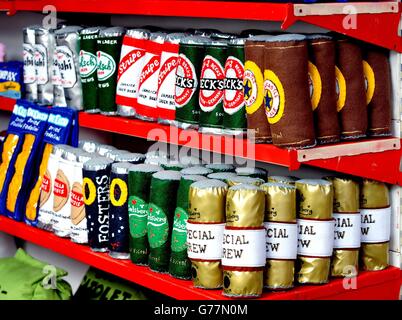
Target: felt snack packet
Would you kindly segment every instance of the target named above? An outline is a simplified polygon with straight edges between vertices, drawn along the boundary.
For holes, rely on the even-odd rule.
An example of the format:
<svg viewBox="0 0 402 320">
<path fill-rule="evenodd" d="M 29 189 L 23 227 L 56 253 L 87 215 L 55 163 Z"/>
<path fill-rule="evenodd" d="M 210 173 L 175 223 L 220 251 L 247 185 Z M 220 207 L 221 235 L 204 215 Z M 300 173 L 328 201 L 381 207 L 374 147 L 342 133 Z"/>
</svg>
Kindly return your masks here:
<svg viewBox="0 0 402 320">
<path fill-rule="evenodd" d="M 20 99 L 22 96 L 24 87 L 23 80 L 23 63 L 18 61 L 12 61 L 8 62 L 0 62 L 0 95 L 14 99 Z"/>
<path fill-rule="evenodd" d="M 22 130 L 30 103 L 25 101 L 19 100 L 15 105 L 10 119 L 6 137 L 4 141 L 1 155 L 0 168 L 0 212 L 4 214 L 5 210 L 5 198 L 8 184 L 14 171 L 14 166 L 15 160 L 21 148 L 23 141 L 23 132 Z"/>
<path fill-rule="evenodd" d="M 61 108 L 53 107 L 50 112 L 46 128 L 43 139 L 43 145 L 41 150 L 39 150 L 40 157 L 39 172 L 33 186 L 30 190 L 28 200 L 26 205 L 24 218 L 25 222 L 31 225 L 36 225 L 38 221 L 38 210 L 40 205 L 41 191 L 49 182 L 48 163 L 50 155 L 52 152 L 54 145 L 59 144 L 66 144 L 69 139 L 69 137 L 71 130 L 73 115 L 77 111 L 67 108 Z"/>
<path fill-rule="evenodd" d="M 33 105 L 28 107 L 27 116 L 22 128 L 24 135 L 24 139 L 21 150 L 16 158 L 14 166 L 14 171 L 9 182 L 7 191 L 6 192 L 5 203 L 6 209 L 5 211 L 8 216 L 16 220 L 21 220 L 24 212 L 28 195 L 27 191 L 33 176 L 37 175 L 37 165 L 40 154 L 39 153 L 43 144 L 43 135 L 45 131 L 49 114 L 48 109 Z"/>
</svg>

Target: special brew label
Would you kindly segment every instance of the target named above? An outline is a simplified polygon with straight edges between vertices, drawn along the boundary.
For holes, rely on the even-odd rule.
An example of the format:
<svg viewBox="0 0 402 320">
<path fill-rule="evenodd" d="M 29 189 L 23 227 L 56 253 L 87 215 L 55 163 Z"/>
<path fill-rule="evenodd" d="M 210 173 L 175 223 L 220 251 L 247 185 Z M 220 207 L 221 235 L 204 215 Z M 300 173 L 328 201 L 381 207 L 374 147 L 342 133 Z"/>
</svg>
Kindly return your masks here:
<svg viewBox="0 0 402 320">
<path fill-rule="evenodd" d="M 321 98 L 322 88 L 322 83 L 320 74 L 317 68 L 313 63 L 309 61 L 308 64 L 308 80 L 309 84 L 310 96 L 312 104 L 312 109 L 314 110 L 317 108 Z"/>
<path fill-rule="evenodd" d="M 265 112 L 269 123 L 272 124 L 277 123 L 282 117 L 284 112 L 285 104 L 285 95 L 284 90 L 282 84 L 280 80 L 274 72 L 270 70 L 265 70 L 264 75 L 264 86 L 263 84 L 264 91 L 264 100 Z"/>
<path fill-rule="evenodd" d="M 30 84 L 35 82 L 36 80 L 35 57 L 35 50 L 34 46 L 30 44 L 24 43 L 23 46 L 23 50 L 24 72 L 24 83 L 26 84 Z"/>
<path fill-rule="evenodd" d="M 145 63 L 139 78 L 138 95 L 138 103 L 149 107 L 156 108 L 157 102 L 158 79 L 158 75 L 160 66 L 160 55 L 147 52 L 145 55 L 144 61 Z"/>
<path fill-rule="evenodd" d="M 334 220 L 326 221 L 315 220 L 301 219 L 297 219 L 298 236 L 298 240 L 297 251 L 298 255 L 304 256 L 319 257 L 328 257 L 332 256 L 334 240 L 333 241 L 334 229 Z"/>
<path fill-rule="evenodd" d="M 225 224 L 198 224 L 187 222 L 187 251 L 189 259 L 216 260 L 220 260 L 222 257 L 222 249 L 224 228 Z"/>
<path fill-rule="evenodd" d="M 47 83 L 49 81 L 48 72 L 48 56 L 47 49 L 44 45 L 40 44 L 36 44 L 35 46 L 35 50 L 34 61 L 36 73 L 36 80 L 39 85 L 43 85 Z"/>
<path fill-rule="evenodd" d="M 97 68 L 97 59 L 96 55 L 84 50 L 80 50 L 79 57 L 79 69 L 80 75 L 82 78 L 86 78 L 92 75 L 96 72 Z"/>
<path fill-rule="evenodd" d="M 194 65 L 192 63 L 184 54 L 180 54 L 178 59 L 178 63 L 176 71 L 175 88 L 175 97 L 176 107 L 179 108 L 183 107 L 190 101 L 196 90 L 198 85 L 197 77 L 195 71 Z"/>
<path fill-rule="evenodd" d="M 222 266 L 242 267 L 262 267 L 266 265 L 265 244 L 265 238 L 266 234 L 264 229 L 252 230 L 244 230 L 224 229 L 223 243 Z"/>
<path fill-rule="evenodd" d="M 177 209 L 176 207 L 175 214 L 173 224 L 172 237 L 172 241 L 171 245 L 172 251 L 177 252 L 183 251 L 187 249 L 186 243 L 187 239 L 187 225 L 188 215 L 186 211 L 182 208 L 178 207 Z"/>
<path fill-rule="evenodd" d="M 73 56 L 73 52 L 66 46 L 57 46 L 56 50 L 57 62 L 59 69 L 61 77 L 62 84 L 64 88 L 73 88 L 77 81 L 77 75 L 74 62 Z"/>
<path fill-rule="evenodd" d="M 149 206 L 148 219 L 147 225 L 148 239 L 150 247 L 154 249 L 160 247 L 165 244 L 168 239 L 169 231 L 169 226 L 166 214 L 164 213 L 162 209 L 155 205 L 152 202 Z"/>
<path fill-rule="evenodd" d="M 224 102 L 223 107 L 225 112 L 230 115 L 235 113 L 244 107 L 245 103 L 244 98 L 243 83 L 244 73 L 244 65 L 240 60 L 233 56 L 229 56 L 226 61 L 224 71 L 225 79 Z"/>
<path fill-rule="evenodd" d="M 105 81 L 107 80 L 115 73 L 116 69 L 116 64 L 113 57 L 107 53 L 102 51 L 97 51 L 97 65 L 98 67 L 97 72 L 97 76 L 99 81 Z"/>
<path fill-rule="evenodd" d="M 136 196 L 130 196 L 128 202 L 128 209 L 129 219 L 130 231 L 133 238 L 139 238 L 145 236 L 147 232 L 148 208 L 148 204 L 140 198 Z"/>
<path fill-rule="evenodd" d="M 175 98 L 174 94 L 175 90 L 175 80 L 176 72 L 178 61 L 178 55 L 179 54 L 165 51 L 161 55 L 161 66 L 159 72 L 158 80 L 158 84 L 157 107 L 170 110 L 175 110 Z"/>
<path fill-rule="evenodd" d="M 339 249 L 359 248 L 361 239 L 361 214 L 348 214 L 334 213 L 333 216 L 335 220 L 334 241 L 334 248 Z"/>
<path fill-rule="evenodd" d="M 201 110 L 205 112 L 211 112 L 215 109 L 216 105 L 222 101 L 224 93 L 225 85 L 225 77 L 224 70 L 222 66 L 219 61 L 210 55 L 206 55 L 203 62 L 201 73 L 200 86 L 199 101 Z"/>
<path fill-rule="evenodd" d="M 391 219 L 391 207 L 380 209 L 360 209 L 361 219 L 361 243 L 377 243 L 386 242 L 390 240 Z"/>
<path fill-rule="evenodd" d="M 274 222 L 264 222 L 264 225 L 266 233 L 266 259 L 290 259 L 292 260 L 297 258 L 297 224 L 284 223 Z"/>
</svg>

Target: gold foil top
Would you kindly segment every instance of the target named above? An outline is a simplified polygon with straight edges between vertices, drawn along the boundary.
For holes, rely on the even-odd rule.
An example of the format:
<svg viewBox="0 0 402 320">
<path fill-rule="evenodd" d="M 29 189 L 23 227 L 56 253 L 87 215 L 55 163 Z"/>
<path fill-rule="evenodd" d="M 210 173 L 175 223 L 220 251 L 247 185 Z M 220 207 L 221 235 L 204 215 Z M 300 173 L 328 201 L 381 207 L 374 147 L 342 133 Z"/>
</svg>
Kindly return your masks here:
<svg viewBox="0 0 402 320">
<path fill-rule="evenodd" d="M 230 178 L 226 181 L 229 187 L 230 187 L 242 184 L 248 184 L 258 186 L 262 185 L 265 181 L 259 178 L 254 178 L 246 176 L 235 176 Z"/>
<path fill-rule="evenodd" d="M 276 289 L 288 289 L 293 287 L 294 285 L 295 266 L 295 261 L 279 260 L 275 260 L 267 259 L 266 264 L 264 284 L 264 287 L 275 290 Z"/>
<path fill-rule="evenodd" d="M 225 205 L 227 190 L 228 190 L 227 186 L 224 182 L 217 180 L 202 180 L 194 183 L 190 186 L 189 195 L 189 221 L 202 223 L 206 223 L 215 222 L 213 223 L 225 222 Z"/>
<path fill-rule="evenodd" d="M 192 273 L 193 283 L 195 287 L 207 289 L 217 289 L 222 287 L 223 281 L 223 275 L 220 261 L 216 261 L 212 262 L 208 261 L 196 261 L 192 260 Z"/>
<path fill-rule="evenodd" d="M 255 186 L 249 185 L 237 185 L 229 188 L 227 195 L 226 206 L 226 226 L 235 227 L 259 227 L 263 226 L 265 207 L 265 194 L 263 190 Z"/>
<path fill-rule="evenodd" d="M 264 221 L 277 222 L 296 222 L 296 188 L 293 186 L 281 183 L 264 183 L 261 187 L 264 191 L 266 195 L 266 205 L 265 216 Z"/>
<path fill-rule="evenodd" d="M 359 249 L 354 250 L 350 250 L 334 249 L 333 255 L 331 263 L 331 276 L 336 277 L 348 277 L 357 276 L 358 274 L 359 253 Z"/>
<path fill-rule="evenodd" d="M 332 185 L 329 181 L 318 179 L 305 179 L 296 181 L 298 209 L 298 217 L 301 218 L 320 219 L 324 220 L 332 218 L 333 206 L 333 190 Z"/>
<path fill-rule="evenodd" d="M 223 282 L 224 286 L 223 293 L 225 296 L 238 297 L 257 297 L 261 296 L 263 289 L 263 279 L 264 271 L 233 271 L 223 270 Z"/>
<path fill-rule="evenodd" d="M 389 243 L 372 244 L 368 244 L 362 243 L 360 251 L 360 264 L 362 269 L 368 271 L 376 271 L 383 270 L 388 267 L 389 255 Z"/>
<path fill-rule="evenodd" d="M 365 179 L 361 183 L 360 198 L 360 208 L 384 208 L 390 206 L 389 192 L 388 188 L 386 184 L 381 182 Z"/>
<path fill-rule="evenodd" d="M 339 213 L 355 213 L 359 212 L 359 186 L 358 182 L 348 178 L 332 177 L 327 177 L 326 179 L 331 182 L 332 182 L 333 186 L 334 197 L 333 202 L 333 208 L 334 212 Z"/>
<path fill-rule="evenodd" d="M 324 284 L 328 282 L 329 272 L 330 274 L 330 268 L 331 258 L 323 258 L 301 257 L 299 255 L 298 260 L 299 268 L 298 266 L 297 278 L 298 282 L 302 284 Z"/>
<path fill-rule="evenodd" d="M 269 176 L 267 181 L 273 183 L 282 183 L 291 185 L 295 185 L 295 183 L 298 179 L 296 177 L 288 176 Z"/>
</svg>

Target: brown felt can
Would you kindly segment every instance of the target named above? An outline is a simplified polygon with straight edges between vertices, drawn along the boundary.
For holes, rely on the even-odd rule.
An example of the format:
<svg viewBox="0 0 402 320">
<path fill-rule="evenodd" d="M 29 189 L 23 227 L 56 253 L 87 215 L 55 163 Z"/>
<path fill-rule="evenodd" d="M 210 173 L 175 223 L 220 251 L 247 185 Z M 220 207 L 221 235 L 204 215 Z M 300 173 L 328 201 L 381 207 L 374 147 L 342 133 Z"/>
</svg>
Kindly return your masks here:
<svg viewBox="0 0 402 320">
<path fill-rule="evenodd" d="M 387 136 L 391 135 L 391 80 L 389 60 L 389 51 L 386 49 L 371 45 L 365 44 L 363 48 L 363 66 L 365 82 L 367 110 L 368 112 L 368 134 L 371 136 Z"/>
<path fill-rule="evenodd" d="M 332 37 L 326 35 L 314 34 L 307 37 L 309 41 L 309 56 L 308 71 L 311 101 L 314 114 L 315 131 L 318 144 L 334 143 L 340 141 L 340 129 L 337 108 L 337 99 L 335 83 L 335 73 L 336 51 L 335 44 Z"/>
<path fill-rule="evenodd" d="M 255 137 L 255 143 L 268 143 L 272 142 L 270 127 L 265 114 L 264 101 L 264 91 L 263 87 L 264 77 L 264 40 L 272 36 L 256 36 L 246 40 L 244 48 L 245 54 L 244 88 L 244 95 L 247 117 L 247 128 L 254 131 Z"/>
<path fill-rule="evenodd" d="M 366 102 L 366 98 L 364 78 L 362 53 L 361 49 L 354 41 L 347 39 L 339 39 L 337 42 L 337 53 L 336 80 L 336 85 L 338 97 L 337 102 L 337 109 L 340 116 L 341 128 L 341 139 L 357 139 L 366 136 L 368 125 L 368 116 Z"/>
<path fill-rule="evenodd" d="M 308 76 L 308 46 L 305 35 L 290 34 L 272 37 L 265 42 L 264 99 L 264 103 L 266 116 L 270 125 L 273 144 L 280 147 L 291 148 L 305 148 L 314 146 L 316 143 L 312 107 L 309 93 Z"/>
</svg>

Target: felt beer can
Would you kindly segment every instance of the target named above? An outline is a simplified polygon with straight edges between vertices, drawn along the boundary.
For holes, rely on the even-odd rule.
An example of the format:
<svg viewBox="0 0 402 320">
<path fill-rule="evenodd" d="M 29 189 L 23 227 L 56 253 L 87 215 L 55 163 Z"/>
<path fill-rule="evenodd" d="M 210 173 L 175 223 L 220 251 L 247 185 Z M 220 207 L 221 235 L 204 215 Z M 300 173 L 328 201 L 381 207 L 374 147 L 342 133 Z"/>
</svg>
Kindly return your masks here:
<svg viewBox="0 0 402 320">
<path fill-rule="evenodd" d="M 237 176 L 236 173 L 232 172 L 216 172 L 207 175 L 207 178 L 212 179 L 214 179 L 222 181 L 226 183 L 226 181 L 230 180 L 232 178 Z"/>
<path fill-rule="evenodd" d="M 201 175 L 206 176 L 214 172 L 212 170 L 202 166 L 193 166 L 181 170 L 180 173 L 183 175 Z"/>
<path fill-rule="evenodd" d="M 108 251 L 109 241 L 109 221 L 110 199 L 110 180 L 111 166 L 113 161 L 103 157 L 95 157 L 84 163 L 82 172 L 83 176 L 83 200 L 85 205 L 85 209 L 87 221 L 88 239 L 88 244 L 92 251 L 99 252 L 104 252 Z"/>
<path fill-rule="evenodd" d="M 314 118 L 316 137 L 319 144 L 332 143 L 340 140 L 340 129 L 337 110 L 337 99 L 335 83 L 335 74 L 336 52 L 335 43 L 330 36 L 322 34 L 314 34 L 307 36 L 309 53 L 308 70 L 311 103 L 314 114 Z"/>
<path fill-rule="evenodd" d="M 136 109 L 136 117 L 142 120 L 151 121 L 156 121 L 158 118 L 157 99 L 158 85 L 158 81 L 160 66 L 160 60 L 166 36 L 166 33 L 162 32 L 155 32 L 157 33 L 152 33 L 146 43 L 146 52 L 144 58 L 144 64 L 138 80 L 138 93 Z"/>
<path fill-rule="evenodd" d="M 295 185 L 295 183 L 298 179 L 298 178 L 291 176 L 268 176 L 268 180 L 266 181 L 271 182 L 282 183 L 284 184 Z"/>
<path fill-rule="evenodd" d="M 327 283 L 330 273 L 330 267 L 331 257 L 333 253 L 334 232 L 333 207 L 333 189 L 330 181 L 319 179 L 303 179 L 296 181 L 295 185 L 297 190 L 297 208 L 298 240 L 297 252 L 298 256 L 296 271 L 296 278 L 299 284 L 322 284 Z"/>
<path fill-rule="evenodd" d="M 335 70 L 336 78 L 337 102 L 337 110 L 340 118 L 341 128 L 341 139 L 357 139 L 366 136 L 368 125 L 368 117 L 365 86 L 364 80 L 363 61 L 361 48 L 356 43 L 351 40 L 345 38 L 337 40 L 337 61 Z"/>
<path fill-rule="evenodd" d="M 149 247 L 147 235 L 147 228 L 149 205 L 150 188 L 152 176 L 154 173 L 164 170 L 160 166 L 144 164 L 139 164 L 131 167 L 130 170 L 128 179 L 129 191 L 128 210 L 130 233 L 130 258 L 133 263 L 140 265 L 147 265 L 148 263 Z"/>
<path fill-rule="evenodd" d="M 176 160 L 168 159 L 163 159 L 160 165 L 161 165 L 164 170 L 169 170 L 180 171 L 184 169 L 185 168 L 189 167 L 189 166 L 180 162 Z"/>
<path fill-rule="evenodd" d="M 164 124 L 174 124 L 176 108 L 174 91 L 175 93 L 175 82 L 177 65 L 179 52 L 179 42 L 187 35 L 184 33 L 171 33 L 166 36 L 162 49 L 160 60 L 160 68 L 158 76 L 158 90 L 157 94 L 158 122 Z"/>
<path fill-rule="evenodd" d="M 123 38 L 125 31 L 125 29 L 121 27 L 110 27 L 99 31 L 97 42 L 97 62 L 98 66 L 97 69 L 98 91 L 97 89 L 98 97 L 98 104 L 101 113 L 105 115 L 115 115 L 117 110 L 116 103 L 117 67 L 119 63 L 120 53 Z"/>
<path fill-rule="evenodd" d="M 368 44 L 363 45 L 363 68 L 365 81 L 366 97 L 366 101 L 368 108 L 368 134 L 371 136 L 387 136 L 391 135 L 391 117 L 392 109 L 391 98 L 392 90 L 389 57 L 389 50 L 376 46 Z"/>
<path fill-rule="evenodd" d="M 359 251 L 361 239 L 361 218 L 359 206 L 359 184 L 354 179 L 339 177 L 328 177 L 325 178 L 333 184 L 334 195 L 333 200 L 333 216 L 335 220 L 334 241 L 334 248 L 331 265 L 331 276 L 336 277 L 348 277 L 357 276 L 358 272 L 359 255 Z"/>
<path fill-rule="evenodd" d="M 126 162 L 134 164 L 139 164 L 144 163 L 145 159 L 145 155 L 140 153 L 122 152 L 123 153 L 119 153 L 116 155 L 114 160 L 117 162 Z"/>
<path fill-rule="evenodd" d="M 211 169 L 214 173 L 221 172 L 234 172 L 235 170 L 235 169 L 234 165 L 222 163 L 210 163 L 205 166 L 206 168 Z"/>
<path fill-rule="evenodd" d="M 181 155 L 179 152 L 179 156 L 178 159 L 180 162 L 181 163 L 190 167 L 195 166 L 200 166 L 204 164 L 204 161 L 198 157 L 189 155 Z"/>
<path fill-rule="evenodd" d="M 265 60 L 264 61 L 265 50 L 264 42 L 272 36 L 265 36 L 256 36 L 246 39 L 244 47 L 245 56 L 244 75 L 243 85 L 244 87 L 244 96 L 247 121 L 247 128 L 250 130 L 254 130 L 255 138 L 255 143 L 268 143 L 272 142 L 271 132 L 269 123 L 265 114 L 264 99 L 264 76 Z"/>
<path fill-rule="evenodd" d="M 223 101 L 223 108 L 224 112 L 223 119 L 223 131 L 225 134 L 236 135 L 240 135 L 244 134 L 247 128 L 247 121 L 245 107 L 244 92 L 243 88 L 244 68 L 245 59 L 244 54 L 244 48 L 245 38 L 229 39 L 227 51 L 227 57 L 224 70 L 225 76 L 225 87 Z"/>
<path fill-rule="evenodd" d="M 297 232 L 296 209 L 296 187 L 280 183 L 266 183 L 261 186 L 266 195 L 266 203 L 265 210 L 264 225 L 266 232 L 266 265 L 265 272 L 264 287 L 274 290 L 282 290 L 294 287 L 295 269 L 295 262 L 297 258 Z"/>
<path fill-rule="evenodd" d="M 184 38 L 180 42 L 179 55 L 176 72 L 175 83 L 175 96 L 176 112 L 175 119 L 178 126 L 184 129 L 189 128 L 198 128 L 200 111 L 199 100 L 200 76 L 203 63 L 203 59 L 205 55 L 205 46 L 212 41 L 208 38 L 197 36 L 189 36 Z"/>
<path fill-rule="evenodd" d="M 164 273 L 168 272 L 171 252 L 171 241 L 175 208 L 176 204 L 177 193 L 181 177 L 180 172 L 176 171 L 169 171 L 163 170 L 153 174 L 151 180 L 148 212 L 147 235 L 150 249 L 148 263 L 151 270 L 158 272 Z"/>
<path fill-rule="evenodd" d="M 96 152 L 102 157 L 106 155 L 106 153 L 112 150 L 116 150 L 116 147 L 110 145 L 104 144 L 99 144 L 97 147 Z"/>
<path fill-rule="evenodd" d="M 55 31 L 56 39 L 56 50 L 57 62 L 64 90 L 64 94 L 66 105 L 77 110 L 82 110 L 83 108 L 82 83 L 79 74 L 79 34 L 82 28 L 78 26 L 69 26 Z"/>
<path fill-rule="evenodd" d="M 135 106 L 137 102 L 138 92 L 138 80 L 143 67 L 146 50 L 146 40 L 149 39 L 150 31 L 145 29 L 128 29 L 123 39 L 118 70 L 116 94 L 117 112 L 118 115 L 128 117 L 135 115 Z"/>
<path fill-rule="evenodd" d="M 97 41 L 100 30 L 104 30 L 104 27 L 97 27 L 92 27 L 86 28 L 80 31 L 79 40 L 80 49 L 79 56 L 79 72 L 81 80 L 83 93 L 83 107 L 85 112 L 91 113 L 95 113 L 99 112 L 98 101 L 98 87 L 97 70 L 98 66 L 97 59 Z"/>
<path fill-rule="evenodd" d="M 223 295 L 231 297 L 257 297 L 261 296 L 263 289 L 264 268 L 266 261 L 265 255 L 266 239 L 266 233 L 264 227 L 265 199 L 265 194 L 263 190 L 256 186 L 244 184 L 240 184 L 229 188 L 226 201 L 226 224 L 223 237 L 223 253 L 222 257 L 223 275 Z"/>
<path fill-rule="evenodd" d="M 187 225 L 189 201 L 189 193 L 190 185 L 194 182 L 207 179 L 206 177 L 198 175 L 186 175 L 181 177 L 177 194 L 176 208 L 174 214 L 171 244 L 171 254 L 169 264 L 169 272 L 173 277 L 181 279 L 191 279 L 191 262 L 188 257 L 187 252 Z"/>
<path fill-rule="evenodd" d="M 194 286 L 199 288 L 208 289 L 217 289 L 223 287 L 223 273 L 221 264 L 222 252 L 223 235 L 226 218 L 225 219 L 226 196 L 228 188 L 226 183 L 218 180 L 209 179 L 195 182 L 190 186 L 189 197 L 189 205 L 187 227 L 187 252 L 192 264 L 191 272 Z"/>
<path fill-rule="evenodd" d="M 226 181 L 226 182 L 228 185 L 230 187 L 241 184 L 248 184 L 256 186 L 260 186 L 261 185 L 265 182 L 263 179 L 250 177 L 248 176 L 234 176 Z"/>
<path fill-rule="evenodd" d="M 305 36 L 296 34 L 290 34 L 271 37 L 265 42 L 264 71 L 264 82 L 263 86 L 265 111 L 271 130 L 273 144 L 279 147 L 295 149 L 313 147 L 316 143 L 314 127 L 313 114 L 309 93 L 308 78 L 308 51 L 307 42 Z M 285 64 L 283 59 L 285 55 L 287 58 Z"/>
<path fill-rule="evenodd" d="M 97 149 L 98 143 L 94 142 L 95 141 L 85 140 L 80 140 L 78 146 L 80 148 L 85 151 L 89 153 L 93 153 L 95 154 Z"/>
<path fill-rule="evenodd" d="M 225 85 L 225 77 L 224 68 L 227 57 L 227 41 L 219 40 L 213 40 L 212 42 L 206 45 L 205 54 L 203 61 L 200 78 L 199 104 L 200 108 L 200 114 L 199 123 L 200 127 L 199 131 L 204 133 L 221 134 L 223 126 L 223 100 Z"/>
<path fill-rule="evenodd" d="M 388 267 L 389 259 L 389 245 L 391 225 L 391 211 L 389 191 L 387 185 L 381 182 L 365 179 L 361 182 L 360 193 L 361 232 L 360 267 L 366 271 L 377 271 L 382 270 Z"/>
<path fill-rule="evenodd" d="M 24 72 L 25 99 L 31 102 L 37 102 L 37 84 L 36 79 L 35 60 L 34 62 L 35 54 L 35 30 L 36 26 L 31 26 L 23 29 L 23 50 Z"/>
<path fill-rule="evenodd" d="M 248 176 L 252 178 L 259 178 L 267 182 L 268 172 L 267 170 L 263 168 L 253 167 L 239 167 L 235 169 L 236 174 L 240 176 Z"/>
<path fill-rule="evenodd" d="M 110 178 L 110 191 L 109 196 L 110 200 L 109 219 L 109 255 L 114 258 L 119 259 L 130 259 L 129 248 L 129 228 L 128 205 L 128 177 L 129 171 L 133 165 L 131 163 L 125 162 L 122 163 L 118 162 L 112 164 Z"/>
</svg>

